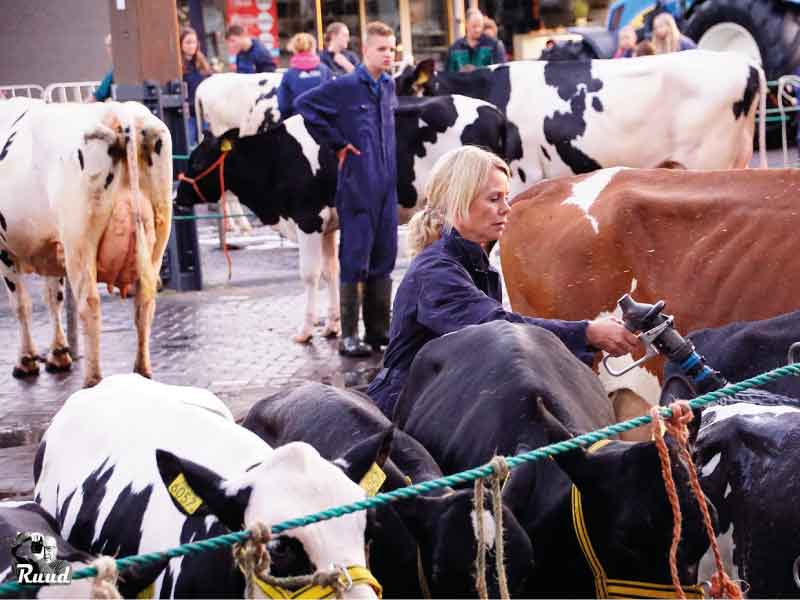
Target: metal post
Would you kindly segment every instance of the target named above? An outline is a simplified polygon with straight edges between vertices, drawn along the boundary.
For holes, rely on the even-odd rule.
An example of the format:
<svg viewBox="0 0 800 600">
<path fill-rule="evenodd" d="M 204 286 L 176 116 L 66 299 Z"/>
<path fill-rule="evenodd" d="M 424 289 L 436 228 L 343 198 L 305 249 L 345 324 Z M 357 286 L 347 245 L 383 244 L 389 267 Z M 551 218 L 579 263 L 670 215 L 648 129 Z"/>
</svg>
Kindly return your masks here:
<svg viewBox="0 0 800 600">
<path fill-rule="evenodd" d="M 366 27 L 367 23 L 366 8 L 366 0 L 359 0 L 358 5 L 359 19 L 361 42 L 361 52 L 363 56 L 363 49 L 366 43 Z"/>
<path fill-rule="evenodd" d="M 322 6 L 322 0 L 316 0 L 315 5 L 315 13 L 317 34 L 318 48 L 320 52 L 324 49 L 324 34 L 323 29 Z"/>
<path fill-rule="evenodd" d="M 408 63 L 413 63 L 413 58 L 412 37 L 409 0 L 399 0 L 400 24 L 400 29 L 402 49 L 402 60 Z"/>
</svg>

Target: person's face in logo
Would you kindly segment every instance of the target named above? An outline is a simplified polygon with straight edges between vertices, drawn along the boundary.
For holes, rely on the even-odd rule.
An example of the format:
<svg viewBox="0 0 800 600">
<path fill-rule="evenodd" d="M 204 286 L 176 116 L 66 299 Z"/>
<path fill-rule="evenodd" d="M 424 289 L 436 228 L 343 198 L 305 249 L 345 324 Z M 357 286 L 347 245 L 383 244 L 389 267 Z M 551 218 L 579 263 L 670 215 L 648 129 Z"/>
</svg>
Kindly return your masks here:
<svg viewBox="0 0 800 600">
<path fill-rule="evenodd" d="M 48 562 L 52 562 L 56 560 L 57 552 L 57 545 L 54 537 L 46 537 L 44 543 L 44 557 Z"/>
</svg>

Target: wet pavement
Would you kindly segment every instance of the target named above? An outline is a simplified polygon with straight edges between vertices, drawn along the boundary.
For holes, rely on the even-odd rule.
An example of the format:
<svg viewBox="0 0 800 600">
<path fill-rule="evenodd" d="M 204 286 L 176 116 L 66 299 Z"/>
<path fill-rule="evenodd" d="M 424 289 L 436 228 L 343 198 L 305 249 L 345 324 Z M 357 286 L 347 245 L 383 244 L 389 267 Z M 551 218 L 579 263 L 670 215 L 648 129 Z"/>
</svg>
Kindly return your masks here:
<svg viewBox="0 0 800 600">
<path fill-rule="evenodd" d="M 236 418 L 242 418 L 253 403 L 285 386 L 313 380 L 341 387 L 366 384 L 379 367 L 380 356 L 357 360 L 345 359 L 338 354 L 338 340 L 321 338 L 322 324 L 317 328 L 311 344 L 296 344 L 291 338 L 302 321 L 306 297 L 299 278 L 297 246 L 266 227 L 256 227 L 249 236 L 229 238 L 229 242 L 241 242 L 244 248 L 231 252 L 233 264 L 232 280 L 227 281 L 227 264 L 219 246 L 215 226 L 209 221 L 199 221 L 198 230 L 201 248 L 204 290 L 179 293 L 169 289 L 159 293 L 151 341 L 153 379 L 171 384 L 188 385 L 209 389 L 228 405 Z M 10 310 L 5 292 L 0 296 L 0 497 L 28 497 L 32 489 L 32 459 L 37 444 L 50 420 L 70 394 L 82 388 L 82 361 L 78 361 L 69 374 L 50 374 L 40 365 L 41 375 L 29 380 L 17 380 L 11 375 L 18 351 L 18 325 Z M 107 294 L 101 285 L 102 312 L 101 365 L 104 376 L 131 372 L 137 344 L 132 301 Z M 32 330 L 38 353 L 44 354 L 53 334 L 42 295 L 41 279 L 29 275 L 25 280 L 33 301 Z M 322 282 L 318 314 L 323 318 L 327 311 L 327 295 Z M 393 277 L 399 283 L 408 261 L 401 258 Z"/>
</svg>

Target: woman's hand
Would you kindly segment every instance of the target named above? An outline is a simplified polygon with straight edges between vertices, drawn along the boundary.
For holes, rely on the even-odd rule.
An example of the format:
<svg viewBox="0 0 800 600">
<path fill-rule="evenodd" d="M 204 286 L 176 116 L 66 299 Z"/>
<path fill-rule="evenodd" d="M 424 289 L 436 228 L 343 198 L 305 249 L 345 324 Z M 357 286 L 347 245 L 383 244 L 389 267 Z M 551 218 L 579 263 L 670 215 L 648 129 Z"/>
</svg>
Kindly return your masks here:
<svg viewBox="0 0 800 600">
<path fill-rule="evenodd" d="M 338 160 L 339 170 L 341 170 L 348 153 L 351 153 L 357 156 L 361 154 L 359 150 L 352 145 L 348 143 L 348 144 L 336 152 Z"/>
<path fill-rule="evenodd" d="M 617 357 L 633 352 L 640 344 L 639 339 L 625 327 L 621 320 L 613 316 L 596 319 L 589 322 L 586 331 L 587 341 L 590 345 L 605 351 L 612 356 Z"/>
<path fill-rule="evenodd" d="M 347 58 L 344 54 L 338 52 L 334 54 L 333 61 L 344 70 L 348 73 L 352 72 L 356 68 Z"/>
</svg>

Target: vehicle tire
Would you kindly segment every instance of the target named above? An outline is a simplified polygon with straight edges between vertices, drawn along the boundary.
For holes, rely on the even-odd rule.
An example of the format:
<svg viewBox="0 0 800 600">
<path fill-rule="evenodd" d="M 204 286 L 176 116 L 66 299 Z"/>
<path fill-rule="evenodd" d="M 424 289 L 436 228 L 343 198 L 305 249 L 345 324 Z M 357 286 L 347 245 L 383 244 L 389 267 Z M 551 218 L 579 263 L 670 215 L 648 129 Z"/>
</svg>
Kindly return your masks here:
<svg viewBox="0 0 800 600">
<path fill-rule="evenodd" d="M 735 36 L 739 32 L 738 42 L 747 45 L 747 33 L 757 46 L 765 73 L 768 80 L 773 80 L 783 75 L 793 73 L 800 62 L 800 11 L 785 7 L 777 0 L 704 0 L 698 4 L 689 17 L 684 33 L 698 43 L 698 46 L 717 50 L 730 49 L 725 47 L 726 34 L 726 24 L 733 24 L 727 30 Z"/>
</svg>

